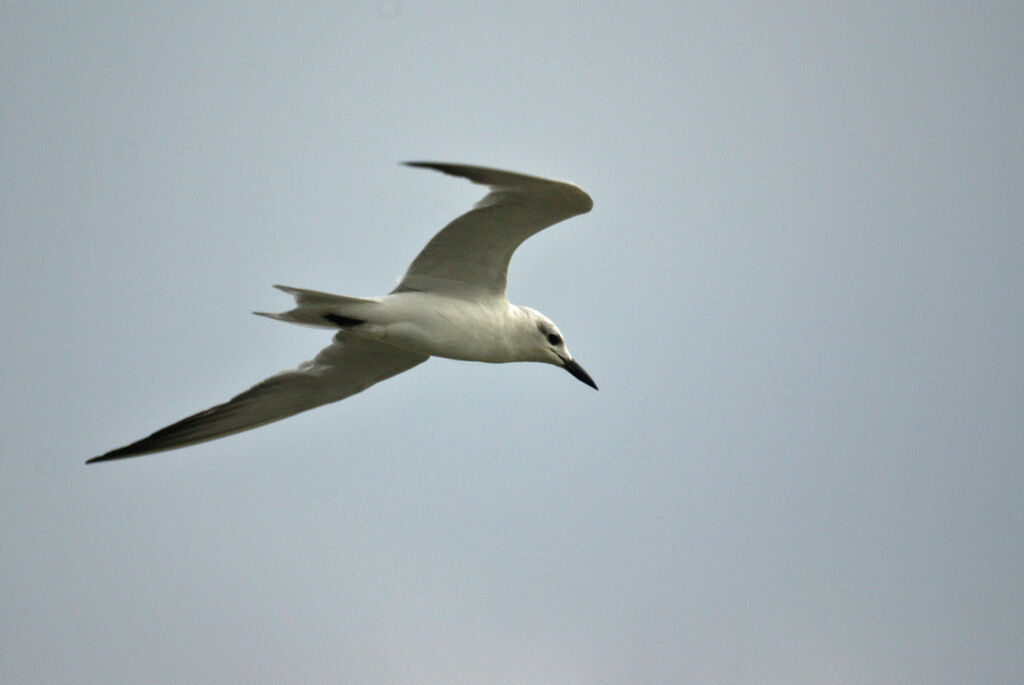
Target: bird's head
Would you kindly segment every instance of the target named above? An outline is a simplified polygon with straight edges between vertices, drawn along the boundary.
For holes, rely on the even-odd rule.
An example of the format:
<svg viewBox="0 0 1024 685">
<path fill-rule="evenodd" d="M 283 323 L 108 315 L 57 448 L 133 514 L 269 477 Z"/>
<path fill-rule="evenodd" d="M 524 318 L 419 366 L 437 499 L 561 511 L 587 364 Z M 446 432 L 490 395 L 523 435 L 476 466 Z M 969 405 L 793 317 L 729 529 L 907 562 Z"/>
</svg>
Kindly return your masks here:
<svg viewBox="0 0 1024 685">
<path fill-rule="evenodd" d="M 597 386 L 590 376 L 573 358 L 558 327 L 548 318 L 535 310 L 525 307 L 519 307 L 525 316 L 520 339 L 524 344 L 527 351 L 526 360 L 548 363 L 561 367 L 578 379 L 596 390 Z"/>
</svg>

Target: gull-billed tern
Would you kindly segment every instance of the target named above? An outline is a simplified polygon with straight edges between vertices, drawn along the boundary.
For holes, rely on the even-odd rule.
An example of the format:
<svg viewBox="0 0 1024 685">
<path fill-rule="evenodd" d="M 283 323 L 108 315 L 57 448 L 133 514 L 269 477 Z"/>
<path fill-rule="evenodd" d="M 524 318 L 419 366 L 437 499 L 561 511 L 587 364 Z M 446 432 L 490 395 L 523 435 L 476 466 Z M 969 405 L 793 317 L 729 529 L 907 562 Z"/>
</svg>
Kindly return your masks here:
<svg viewBox="0 0 1024 685">
<path fill-rule="evenodd" d="M 595 382 L 572 357 L 557 326 L 539 311 L 509 303 L 505 293 L 507 268 L 513 252 L 525 240 L 542 229 L 592 209 L 592 199 L 574 184 L 476 166 L 427 162 L 407 162 L 409 166 L 433 169 L 489 187 L 489 193 L 469 211 L 452 221 L 427 243 L 392 293 L 376 298 L 356 298 L 282 286 L 274 286 L 295 298 L 297 307 L 281 314 L 257 313 L 281 321 L 337 329 L 331 344 L 298 368 L 275 374 L 226 402 L 188 417 L 135 442 L 89 460 L 88 464 L 179 448 L 254 428 L 352 395 L 423 362 L 431 356 L 496 363 L 522 361 L 542 362 L 557 365 L 596 390 Z"/>
</svg>

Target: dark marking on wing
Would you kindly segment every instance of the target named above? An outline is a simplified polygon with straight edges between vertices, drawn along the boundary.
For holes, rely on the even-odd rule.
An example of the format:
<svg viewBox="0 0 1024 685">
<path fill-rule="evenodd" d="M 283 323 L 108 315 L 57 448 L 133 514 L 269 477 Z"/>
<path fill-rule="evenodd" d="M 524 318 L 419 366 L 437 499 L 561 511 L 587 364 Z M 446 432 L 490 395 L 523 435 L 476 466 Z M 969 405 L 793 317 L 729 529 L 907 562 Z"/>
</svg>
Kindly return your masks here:
<svg viewBox="0 0 1024 685">
<path fill-rule="evenodd" d="M 333 323 L 342 328 L 350 328 L 358 326 L 365 323 L 365 320 L 363 320 L 347 317 L 331 313 L 322 315 L 324 319 Z"/>
</svg>

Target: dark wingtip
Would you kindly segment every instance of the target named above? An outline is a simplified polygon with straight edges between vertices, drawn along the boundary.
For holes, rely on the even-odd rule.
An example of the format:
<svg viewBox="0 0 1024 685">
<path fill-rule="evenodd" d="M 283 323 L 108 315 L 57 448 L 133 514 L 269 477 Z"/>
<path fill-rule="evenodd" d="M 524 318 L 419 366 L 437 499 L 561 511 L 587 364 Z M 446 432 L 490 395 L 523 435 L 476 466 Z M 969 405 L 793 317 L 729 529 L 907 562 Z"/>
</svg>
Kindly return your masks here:
<svg viewBox="0 0 1024 685">
<path fill-rule="evenodd" d="M 462 169 L 472 169 L 473 167 L 451 163 L 420 161 L 403 161 L 401 164 L 408 167 L 432 169 L 447 174 L 455 176 L 464 176 Z"/>
<path fill-rule="evenodd" d="M 88 459 L 85 463 L 86 465 L 103 462 L 118 460 L 150 453 L 146 450 L 137 448 L 136 443 L 131 445 L 115 449 L 101 455 Z"/>
<path fill-rule="evenodd" d="M 116 449 L 115 451 L 88 459 L 85 463 L 86 465 L 119 459 L 130 455 L 118 454 Z"/>
</svg>

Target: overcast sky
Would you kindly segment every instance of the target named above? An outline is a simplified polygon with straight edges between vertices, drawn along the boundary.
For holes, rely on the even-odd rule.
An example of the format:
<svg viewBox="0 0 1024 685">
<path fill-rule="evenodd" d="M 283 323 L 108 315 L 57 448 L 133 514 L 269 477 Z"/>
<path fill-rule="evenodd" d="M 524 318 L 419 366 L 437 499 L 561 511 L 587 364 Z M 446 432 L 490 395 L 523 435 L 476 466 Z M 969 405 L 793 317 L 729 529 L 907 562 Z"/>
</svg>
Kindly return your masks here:
<svg viewBox="0 0 1024 685">
<path fill-rule="evenodd" d="M 138 683 L 263 682 L 535 684 L 824 683 L 1024 683 L 1024 14 L 1019 3 L 513 3 L 385 1 L 316 3 L 86 3 L 71 7 L 6 2 L 0 10 L 0 613 L 0 673 L 6 683 Z M 82 462 L 231 396 L 270 374 L 313 357 L 330 335 L 249 315 L 291 306 L 274 282 L 356 296 L 386 293 L 432 234 L 482 194 L 466 181 L 397 165 L 408 158 L 474 163 L 569 180 L 591 193 L 595 209 L 532 238 L 513 258 L 508 296 L 556 320 L 599 393 L 549 365 L 431 361 L 353 398 L 251 432 L 173 452 L 87 467 Z"/>
</svg>

